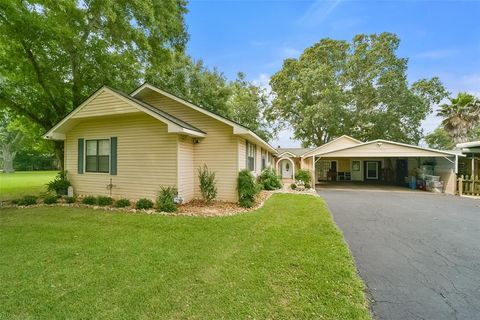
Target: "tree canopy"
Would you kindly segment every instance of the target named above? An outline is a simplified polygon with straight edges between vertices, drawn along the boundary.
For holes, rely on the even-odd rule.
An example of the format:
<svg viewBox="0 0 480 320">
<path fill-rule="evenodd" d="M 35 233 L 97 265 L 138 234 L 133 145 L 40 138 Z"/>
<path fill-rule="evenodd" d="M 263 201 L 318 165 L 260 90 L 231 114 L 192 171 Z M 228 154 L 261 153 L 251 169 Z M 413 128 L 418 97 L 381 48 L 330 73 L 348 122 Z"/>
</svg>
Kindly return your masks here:
<svg viewBox="0 0 480 320">
<path fill-rule="evenodd" d="M 441 105 L 437 115 L 443 118 L 442 125 L 445 132 L 452 138 L 455 143 L 459 143 L 466 142 L 480 123 L 480 101 L 472 95 L 467 93 L 462 92 L 457 94 L 457 97 L 451 97 L 449 103 Z"/>
<path fill-rule="evenodd" d="M 186 2 L 181 0 L 126 1 L 106 0 L 66 1 L 30 0 L 0 0 L 0 104 L 27 118 L 46 130 L 50 128 L 84 100 L 91 93 L 103 85 L 110 85 L 117 88 L 130 90 L 139 84 L 148 68 L 163 70 L 170 62 L 174 53 L 183 50 L 187 41 L 187 35 L 184 23 L 184 14 L 186 10 Z M 56 150 L 60 159 L 63 155 L 62 143 L 57 143 Z"/>
<path fill-rule="evenodd" d="M 398 57 L 396 52 L 401 41 L 396 35 L 389 33 L 367 35 L 359 34 L 350 42 L 340 40 L 324 39 L 304 51 L 298 59 L 286 59 L 281 70 L 273 76 L 270 83 L 274 94 L 273 102 L 267 113 L 271 121 L 280 119 L 280 128 L 289 125 L 293 128 L 294 137 L 302 141 L 303 146 L 314 146 L 323 144 L 343 134 L 347 134 L 364 141 L 381 138 L 410 143 L 418 143 L 422 136 L 421 122 L 432 109 L 432 105 L 439 102 L 448 94 L 438 78 L 421 79 L 410 85 L 407 80 L 407 59 Z"/>
<path fill-rule="evenodd" d="M 0 105 L 46 131 L 64 117 L 94 91 L 104 84 L 129 92 L 145 80 L 221 115 L 228 117 L 250 128 L 265 139 L 270 137 L 262 119 L 267 99 L 265 92 L 246 81 L 243 73 L 234 81 L 228 81 L 222 73 L 215 69 L 207 69 L 201 60 L 194 61 L 183 52 L 188 39 L 185 26 L 186 0 L 119 1 L 113 0 L 59 1 L 37 0 L 0 0 Z M 55 150 L 59 160 L 63 161 L 63 142 L 56 142 Z"/>
<path fill-rule="evenodd" d="M 434 130 L 434 131 L 430 133 L 425 136 L 425 140 L 428 146 L 429 147 L 434 149 L 445 150 L 451 150 L 455 148 L 455 143 L 451 136 L 450 137 L 446 131 L 445 131 L 443 127 L 439 127 Z"/>
</svg>

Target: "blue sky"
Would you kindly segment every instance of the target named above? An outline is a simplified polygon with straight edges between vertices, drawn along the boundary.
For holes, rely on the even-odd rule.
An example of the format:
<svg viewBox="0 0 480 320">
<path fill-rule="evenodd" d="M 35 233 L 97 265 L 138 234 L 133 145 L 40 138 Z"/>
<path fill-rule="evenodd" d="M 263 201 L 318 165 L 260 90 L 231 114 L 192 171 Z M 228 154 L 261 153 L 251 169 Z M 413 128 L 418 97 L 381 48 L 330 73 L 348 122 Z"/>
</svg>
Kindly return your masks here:
<svg viewBox="0 0 480 320">
<path fill-rule="evenodd" d="M 357 33 L 366 33 L 393 32 L 400 36 L 401 42 L 398 55 L 409 58 L 408 79 L 412 82 L 420 78 L 438 76 L 450 92 L 465 91 L 480 95 L 480 1 L 369 1 L 347 0 L 316 1 L 211 1 L 191 0 L 188 6 L 189 10 L 186 19 L 190 39 L 188 46 L 188 53 L 196 59 L 203 59 L 209 67 L 216 67 L 230 79 L 234 79 L 237 72 L 242 71 L 246 73 L 248 78 L 260 85 L 268 86 L 269 77 L 281 68 L 283 59 L 290 57 L 297 57 L 306 48 L 326 37 L 349 40 Z M 271 144 L 292 147 L 299 146 L 299 142 L 290 139 L 291 134 L 287 129 Z M 424 132 L 432 131 L 441 121 L 433 115 L 423 122 Z"/>
</svg>

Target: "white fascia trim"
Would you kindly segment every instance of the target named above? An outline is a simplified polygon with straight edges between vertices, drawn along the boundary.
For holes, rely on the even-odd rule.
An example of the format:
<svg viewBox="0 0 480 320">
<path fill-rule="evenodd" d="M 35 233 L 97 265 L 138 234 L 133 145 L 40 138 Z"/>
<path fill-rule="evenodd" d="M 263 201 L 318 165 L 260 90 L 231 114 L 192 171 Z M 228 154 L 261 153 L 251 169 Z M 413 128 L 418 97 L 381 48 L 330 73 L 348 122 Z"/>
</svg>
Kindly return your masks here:
<svg viewBox="0 0 480 320">
<path fill-rule="evenodd" d="M 384 143 L 402 146 L 420 150 L 424 151 L 428 151 L 438 153 L 442 155 L 455 156 L 459 155 L 457 153 L 451 152 L 438 150 L 429 148 L 425 148 L 408 144 L 390 141 L 381 139 L 377 139 L 377 140 L 370 141 L 357 145 L 344 148 L 340 149 L 332 150 L 321 155 L 326 156 L 328 156 L 328 154 L 336 152 L 341 151 L 357 148 L 361 147 L 362 146 L 371 144 L 376 143 Z"/>
<path fill-rule="evenodd" d="M 364 144 L 363 143 L 363 142 L 351 137 L 347 135 L 343 135 L 327 143 L 320 146 L 301 155 L 301 157 L 308 157 L 314 155 L 317 150 L 320 150 L 326 146 L 327 146 L 342 138 L 346 138 L 358 143 L 358 145 Z M 341 149 L 337 149 L 334 151 L 339 150 Z M 330 150 L 329 152 L 331 152 Z"/>
<path fill-rule="evenodd" d="M 149 89 L 167 97 L 177 102 L 187 106 L 197 111 L 207 115 L 219 121 L 232 126 L 233 130 L 233 134 L 237 135 L 246 134 L 251 136 L 261 144 L 275 154 L 277 153 L 276 149 L 262 139 L 257 135 L 250 130 L 239 125 L 234 122 L 213 113 L 207 110 L 182 99 L 160 89 L 147 83 L 146 83 L 134 91 L 131 96 L 135 97 L 139 93 L 145 89 Z"/>
<path fill-rule="evenodd" d="M 281 152 L 283 153 L 277 155 L 277 157 L 280 157 L 278 158 L 282 157 L 287 154 L 293 157 L 300 157 L 290 152 L 286 151 L 285 152 Z"/>
<path fill-rule="evenodd" d="M 480 147 L 480 141 L 472 141 L 470 142 L 460 143 L 455 146 L 458 148 L 463 148 L 476 147 Z"/>
<path fill-rule="evenodd" d="M 55 133 L 55 130 L 76 114 L 86 105 L 94 99 L 107 88 L 105 87 L 101 87 L 98 91 L 93 94 L 79 106 L 75 109 L 58 123 L 48 131 L 42 137 L 43 139 L 60 140 L 64 140 L 66 135 L 62 134 Z M 54 139 L 56 138 L 54 137 L 59 135 L 63 135 L 63 139 Z"/>
<path fill-rule="evenodd" d="M 76 114 L 81 110 L 91 101 L 95 98 L 101 93 L 107 91 L 117 97 L 131 106 L 141 111 L 166 124 L 167 124 L 168 132 L 171 133 L 183 133 L 194 136 L 199 137 L 205 137 L 205 134 L 200 132 L 184 128 L 174 123 L 152 111 L 126 98 L 114 91 L 106 87 L 102 87 L 72 112 L 63 119 L 43 136 L 44 139 L 65 140 L 65 135 L 63 134 L 55 133 L 55 130 L 62 125 Z M 59 139 L 55 139 L 55 137 L 59 137 Z"/>
</svg>

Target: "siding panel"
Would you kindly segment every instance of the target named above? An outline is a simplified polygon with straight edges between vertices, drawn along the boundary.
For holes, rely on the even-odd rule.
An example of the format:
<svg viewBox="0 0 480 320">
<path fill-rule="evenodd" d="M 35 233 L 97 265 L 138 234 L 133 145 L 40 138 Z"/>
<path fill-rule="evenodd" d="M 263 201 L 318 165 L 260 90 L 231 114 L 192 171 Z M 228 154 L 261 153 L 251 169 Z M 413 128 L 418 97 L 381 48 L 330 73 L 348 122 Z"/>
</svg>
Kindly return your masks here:
<svg viewBox="0 0 480 320">
<path fill-rule="evenodd" d="M 194 197 L 194 176 L 198 173 L 194 168 L 194 144 L 192 138 L 183 136 L 179 136 L 178 141 L 178 189 L 179 193 L 184 199 L 184 201 L 191 201 Z"/>
<path fill-rule="evenodd" d="M 158 192 L 160 185 L 166 185 L 175 186 L 177 181 L 177 135 L 167 133 L 167 126 L 161 122 L 145 114 L 140 114 L 135 116 L 91 119 L 82 121 L 68 133 L 65 143 L 65 165 L 73 185 L 75 194 L 80 195 L 110 195 L 106 187 L 112 177 L 112 196 L 117 198 L 124 197 L 134 200 L 144 197 L 154 199 Z M 77 138 L 92 139 L 99 139 L 104 138 L 108 139 L 113 136 L 117 137 L 117 176 L 112 176 L 107 173 L 89 173 L 77 174 Z"/>
<path fill-rule="evenodd" d="M 97 96 L 72 117 L 72 119 L 78 118 L 82 118 L 100 116 L 104 116 L 119 115 L 129 113 L 142 113 L 138 109 L 132 106 L 121 99 L 115 96 L 108 92 L 104 91 Z"/>
<path fill-rule="evenodd" d="M 238 137 L 234 135 L 232 127 L 175 101 L 156 93 L 150 93 L 140 99 L 198 128 L 207 133 L 206 137 L 198 140 L 194 147 L 193 171 L 194 189 L 194 198 L 201 198 L 196 171 L 199 166 L 207 165 L 209 169 L 215 171 L 216 175 L 218 194 L 217 199 L 227 201 L 237 201 L 236 182 L 238 171 Z"/>
</svg>

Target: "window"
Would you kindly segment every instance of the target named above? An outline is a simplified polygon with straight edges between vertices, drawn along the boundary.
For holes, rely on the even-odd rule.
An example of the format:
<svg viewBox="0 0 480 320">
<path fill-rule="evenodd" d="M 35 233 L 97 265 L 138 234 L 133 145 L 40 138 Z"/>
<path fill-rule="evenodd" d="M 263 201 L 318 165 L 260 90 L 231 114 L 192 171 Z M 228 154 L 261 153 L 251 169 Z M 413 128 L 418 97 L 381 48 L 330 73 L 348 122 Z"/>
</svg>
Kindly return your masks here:
<svg viewBox="0 0 480 320">
<path fill-rule="evenodd" d="M 262 150 L 261 151 L 261 168 L 263 171 L 266 167 L 267 160 L 267 156 L 266 151 Z"/>
<path fill-rule="evenodd" d="M 107 173 L 109 172 L 110 156 L 110 139 L 103 139 L 99 140 L 86 140 L 86 165 L 85 172 L 94 172 Z"/>
<path fill-rule="evenodd" d="M 255 169 L 256 148 L 256 147 L 257 146 L 247 141 L 246 144 L 246 159 L 247 169 L 251 170 L 249 171 L 254 171 Z"/>
</svg>

